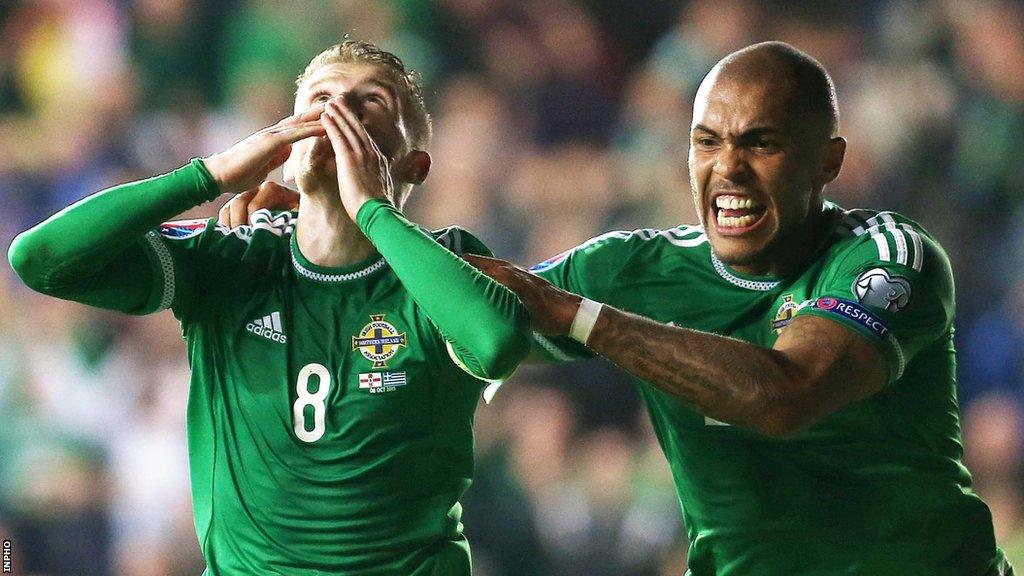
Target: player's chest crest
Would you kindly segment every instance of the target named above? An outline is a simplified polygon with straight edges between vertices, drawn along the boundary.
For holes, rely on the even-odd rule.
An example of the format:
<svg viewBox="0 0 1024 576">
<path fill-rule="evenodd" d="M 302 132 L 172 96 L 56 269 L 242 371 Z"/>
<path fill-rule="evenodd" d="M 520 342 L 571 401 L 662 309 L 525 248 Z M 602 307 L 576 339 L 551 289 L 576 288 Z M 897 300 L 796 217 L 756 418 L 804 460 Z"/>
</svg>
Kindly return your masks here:
<svg viewBox="0 0 1024 576">
<path fill-rule="evenodd" d="M 389 362 L 401 360 L 401 356 L 408 348 L 408 335 L 386 319 L 384 314 L 370 314 L 370 322 L 363 326 L 357 335 L 352 336 L 352 350 L 360 355 L 355 360 L 357 367 L 369 361 L 368 372 L 360 372 L 358 378 L 359 389 L 375 394 L 379 393 L 392 392 L 407 384 L 407 376 L 405 371 L 387 370 Z"/>
<path fill-rule="evenodd" d="M 779 335 L 785 327 L 789 325 L 795 318 L 798 312 L 804 307 L 813 303 L 813 299 L 806 299 L 802 293 L 791 292 L 783 295 L 780 300 L 776 302 L 773 309 L 775 310 L 774 315 L 769 318 L 769 322 L 771 331 L 775 336 Z"/>
</svg>

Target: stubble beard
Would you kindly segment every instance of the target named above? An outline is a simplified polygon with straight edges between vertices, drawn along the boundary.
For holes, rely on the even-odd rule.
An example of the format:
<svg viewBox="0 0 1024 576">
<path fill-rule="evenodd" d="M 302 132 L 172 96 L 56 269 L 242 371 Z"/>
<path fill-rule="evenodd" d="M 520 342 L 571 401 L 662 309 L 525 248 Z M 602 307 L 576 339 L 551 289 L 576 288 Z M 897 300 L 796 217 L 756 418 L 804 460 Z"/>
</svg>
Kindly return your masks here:
<svg viewBox="0 0 1024 576">
<path fill-rule="evenodd" d="M 295 172 L 295 180 L 300 193 L 307 194 L 338 193 L 337 169 L 336 163 L 330 143 L 326 142 L 326 148 L 322 142 L 318 142 L 312 146 L 309 146 L 303 150 L 298 160 Z"/>
</svg>

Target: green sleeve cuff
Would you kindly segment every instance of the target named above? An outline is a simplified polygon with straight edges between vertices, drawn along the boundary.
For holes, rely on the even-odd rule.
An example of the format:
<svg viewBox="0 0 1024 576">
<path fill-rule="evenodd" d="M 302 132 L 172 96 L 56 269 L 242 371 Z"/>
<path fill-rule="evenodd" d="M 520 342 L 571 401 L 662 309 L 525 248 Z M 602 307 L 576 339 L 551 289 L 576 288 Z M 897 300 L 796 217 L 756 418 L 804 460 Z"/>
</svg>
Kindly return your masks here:
<svg viewBox="0 0 1024 576">
<path fill-rule="evenodd" d="M 193 186 L 196 193 L 195 200 L 197 204 L 213 200 L 221 194 L 219 187 L 213 176 L 208 170 L 201 158 L 194 158 L 181 170 L 186 171 L 190 169 L 194 169 L 194 182 Z"/>
<path fill-rule="evenodd" d="M 396 214 L 401 214 L 401 212 L 385 199 L 379 198 L 375 198 L 367 201 L 361 206 L 357 213 L 356 223 L 363 232 L 369 235 L 369 229 L 372 225 L 373 221 L 380 211 L 389 212 Z"/>
</svg>

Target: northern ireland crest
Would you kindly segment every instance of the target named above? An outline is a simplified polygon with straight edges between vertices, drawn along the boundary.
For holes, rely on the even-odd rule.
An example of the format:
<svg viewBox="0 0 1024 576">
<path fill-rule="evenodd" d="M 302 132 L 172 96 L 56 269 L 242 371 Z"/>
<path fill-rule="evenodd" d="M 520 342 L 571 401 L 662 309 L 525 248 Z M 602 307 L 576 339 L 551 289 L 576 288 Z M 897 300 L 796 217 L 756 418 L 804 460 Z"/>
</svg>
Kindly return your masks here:
<svg viewBox="0 0 1024 576">
<path fill-rule="evenodd" d="M 357 336 L 352 336 L 352 351 L 358 350 L 367 359 L 373 362 L 373 368 L 386 368 L 389 360 L 396 355 L 401 347 L 407 346 L 407 338 L 406 333 L 399 333 L 395 327 L 384 319 L 384 314 L 371 315 L 371 322 L 364 326 Z"/>
<path fill-rule="evenodd" d="M 777 334 L 794 319 L 796 312 L 800 309 L 800 305 L 794 302 L 794 294 L 786 294 L 783 298 L 783 302 L 780 306 L 774 318 L 771 322 L 772 330 Z"/>
</svg>

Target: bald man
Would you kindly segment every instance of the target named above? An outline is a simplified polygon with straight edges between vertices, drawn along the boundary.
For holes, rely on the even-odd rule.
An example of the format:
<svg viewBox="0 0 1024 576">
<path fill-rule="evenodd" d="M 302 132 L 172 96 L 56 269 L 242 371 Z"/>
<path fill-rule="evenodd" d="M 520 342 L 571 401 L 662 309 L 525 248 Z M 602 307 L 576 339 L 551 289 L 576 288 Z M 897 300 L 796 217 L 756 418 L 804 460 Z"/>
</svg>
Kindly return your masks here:
<svg viewBox="0 0 1024 576">
<path fill-rule="evenodd" d="M 721 60 L 702 82 L 695 100 L 688 164 L 700 225 L 606 233 L 534 267 L 531 274 L 500 260 L 466 257 L 517 293 L 528 307 L 543 352 L 556 361 L 601 355 L 633 374 L 673 473 L 690 540 L 689 567 L 693 576 L 812 575 L 1010 575 L 1013 571 L 995 544 L 990 510 L 971 490 L 971 477 L 962 462 L 953 341 L 954 293 L 949 259 L 937 241 L 915 222 L 892 212 L 845 210 L 822 197 L 842 166 L 847 141 L 839 136 L 834 84 L 820 63 L 784 43 L 770 42 L 747 47 Z"/>
</svg>

